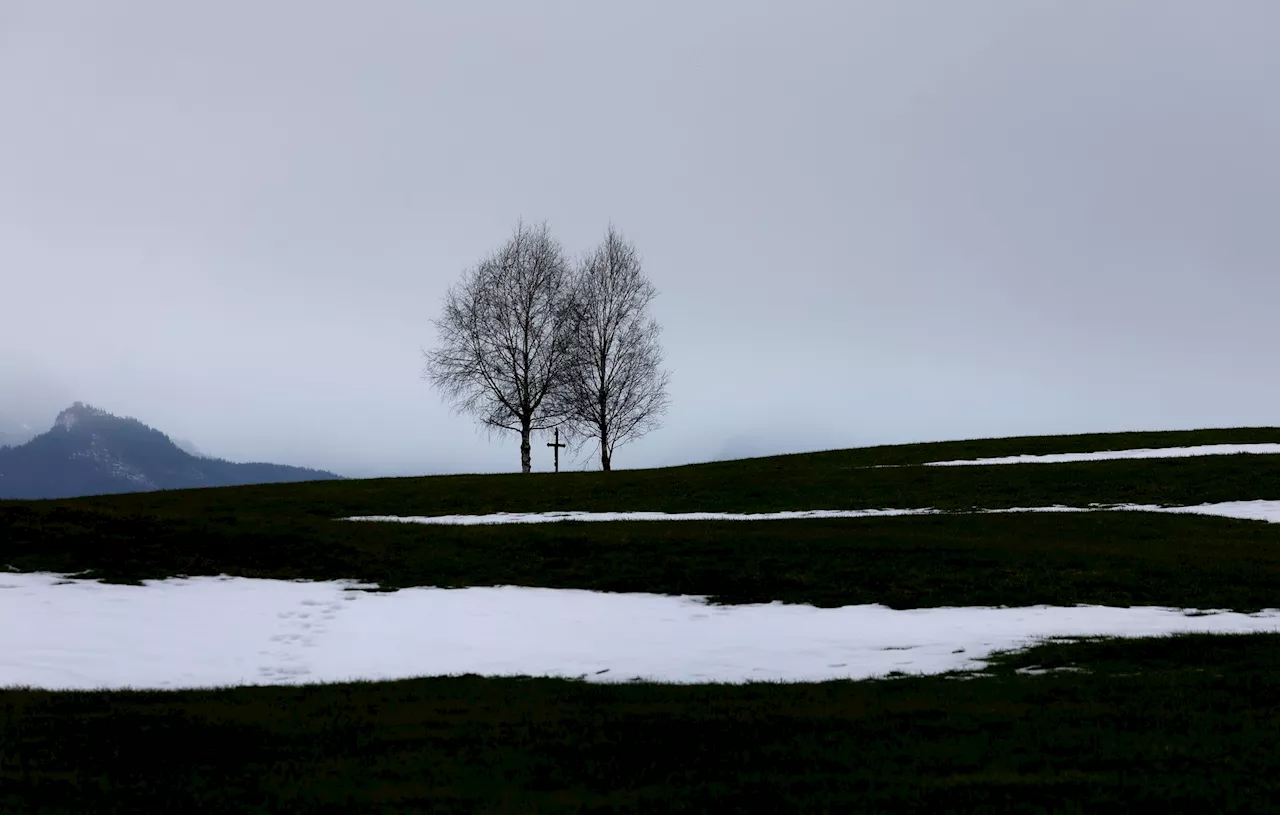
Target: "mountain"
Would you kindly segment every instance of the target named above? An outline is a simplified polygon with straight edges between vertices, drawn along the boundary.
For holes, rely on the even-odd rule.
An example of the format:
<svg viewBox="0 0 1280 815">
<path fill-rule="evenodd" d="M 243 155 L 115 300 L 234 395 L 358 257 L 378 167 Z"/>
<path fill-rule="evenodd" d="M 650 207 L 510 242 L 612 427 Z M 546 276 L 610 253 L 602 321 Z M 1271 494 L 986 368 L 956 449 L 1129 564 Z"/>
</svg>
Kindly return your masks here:
<svg viewBox="0 0 1280 815">
<path fill-rule="evenodd" d="M 163 433 L 131 418 L 119 417 L 78 402 L 60 413 L 52 429 L 16 447 L 0 447 L 0 499 L 34 499 L 186 488 L 339 479 L 334 473 L 298 467 L 261 463 L 237 463 L 191 455 Z"/>
</svg>

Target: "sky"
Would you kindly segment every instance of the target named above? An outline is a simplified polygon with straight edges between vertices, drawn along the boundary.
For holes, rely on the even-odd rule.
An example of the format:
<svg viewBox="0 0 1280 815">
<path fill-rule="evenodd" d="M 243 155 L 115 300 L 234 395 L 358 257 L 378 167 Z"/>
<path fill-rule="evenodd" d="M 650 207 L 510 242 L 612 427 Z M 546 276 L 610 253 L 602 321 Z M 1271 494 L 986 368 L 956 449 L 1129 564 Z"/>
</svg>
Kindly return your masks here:
<svg viewBox="0 0 1280 815">
<path fill-rule="evenodd" d="M 465 2 L 290 0 L 181 4 L 158 0 L 0 0 L 0 424 L 45 427 L 74 399 L 139 419 L 214 456 L 318 467 L 353 476 L 518 470 L 518 437 L 491 438 L 449 408 L 420 374 L 446 289 L 524 221 L 546 221 L 574 258 L 590 249 L 612 221 L 637 247 L 659 295 L 653 304 L 672 378 L 665 427 L 615 453 L 618 469 L 884 443 L 1029 434 L 1278 424 L 1280 200 L 1280 7 L 1271 0 L 1079 2 L 1075 0 L 787 0 Z M 534 470 L 550 470 L 550 452 L 536 439 Z"/>
</svg>

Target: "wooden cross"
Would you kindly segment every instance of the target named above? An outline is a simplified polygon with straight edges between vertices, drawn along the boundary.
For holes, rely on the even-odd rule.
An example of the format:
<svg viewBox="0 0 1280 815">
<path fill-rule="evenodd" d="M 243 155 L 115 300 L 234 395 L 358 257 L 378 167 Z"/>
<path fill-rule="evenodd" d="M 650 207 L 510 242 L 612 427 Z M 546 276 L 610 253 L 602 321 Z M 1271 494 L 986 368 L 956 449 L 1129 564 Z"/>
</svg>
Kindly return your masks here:
<svg viewBox="0 0 1280 815">
<path fill-rule="evenodd" d="M 557 427 L 555 430 L 554 442 L 550 443 L 547 443 L 547 446 L 554 448 L 554 460 L 555 472 L 559 473 L 559 449 L 568 445 L 559 442 L 559 431 Z"/>
</svg>

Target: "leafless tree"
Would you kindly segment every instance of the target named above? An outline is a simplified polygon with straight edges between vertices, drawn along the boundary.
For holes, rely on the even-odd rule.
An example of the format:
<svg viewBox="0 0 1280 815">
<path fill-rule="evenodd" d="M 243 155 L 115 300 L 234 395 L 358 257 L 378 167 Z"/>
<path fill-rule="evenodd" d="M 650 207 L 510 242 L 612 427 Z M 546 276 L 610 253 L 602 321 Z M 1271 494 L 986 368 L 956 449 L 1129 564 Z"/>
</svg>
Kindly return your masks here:
<svg viewBox="0 0 1280 815">
<path fill-rule="evenodd" d="M 521 465 L 523 473 L 531 472 L 531 433 L 559 425 L 564 417 L 556 414 L 551 388 L 561 381 L 569 356 L 567 321 L 571 274 L 561 246 L 550 234 L 545 223 L 532 228 L 521 223 L 503 246 L 464 275 L 462 280 L 448 291 L 442 317 L 434 323 L 438 332 L 438 349 L 425 353 L 425 376 L 460 413 L 473 414 L 487 429 L 518 431 L 521 437 Z"/>
<path fill-rule="evenodd" d="M 572 441 L 598 443 L 602 470 L 611 471 L 614 449 L 657 428 L 668 405 L 669 373 L 661 369 L 663 356 L 659 342 L 660 326 L 648 316 L 648 307 L 658 292 L 643 273 L 637 250 L 611 224 L 602 243 L 584 258 L 574 281 L 568 328 L 571 356 L 555 395 Z"/>
</svg>

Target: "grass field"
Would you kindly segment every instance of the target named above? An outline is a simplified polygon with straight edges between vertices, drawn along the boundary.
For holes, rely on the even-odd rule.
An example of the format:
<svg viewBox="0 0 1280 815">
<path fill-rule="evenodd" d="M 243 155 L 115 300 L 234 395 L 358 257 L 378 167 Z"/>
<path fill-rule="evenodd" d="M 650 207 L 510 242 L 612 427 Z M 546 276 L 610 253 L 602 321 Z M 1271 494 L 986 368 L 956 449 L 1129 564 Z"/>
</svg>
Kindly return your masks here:
<svg viewBox="0 0 1280 815">
<path fill-rule="evenodd" d="M 0 690 L 0 812 L 578 812 L 1135 811 L 1273 811 L 1280 789 L 1280 634 L 1054 643 L 996 658 L 983 674 L 783 685 L 596 685 L 568 680 L 459 677 L 338 685 L 169 692 L 66 693 Z M 950 515 L 829 521 L 614 523 L 445 527 L 340 522 L 342 516 L 556 510 L 740 511 L 935 507 L 946 510 L 1100 503 L 1178 504 L 1280 498 L 1280 456 L 1239 456 L 950 468 L 882 465 L 1021 454 L 1280 441 L 1280 428 L 982 440 L 873 448 L 617 473 L 384 479 L 141 494 L 44 502 L 0 502 L 0 569 L 81 573 L 113 581 L 222 573 L 248 577 L 368 580 L 386 587 L 516 585 L 704 595 L 719 603 L 782 601 L 826 606 L 881 603 L 898 608 L 976 605 L 1158 605 L 1250 611 L 1280 606 L 1280 524 L 1149 513 Z"/>
</svg>

